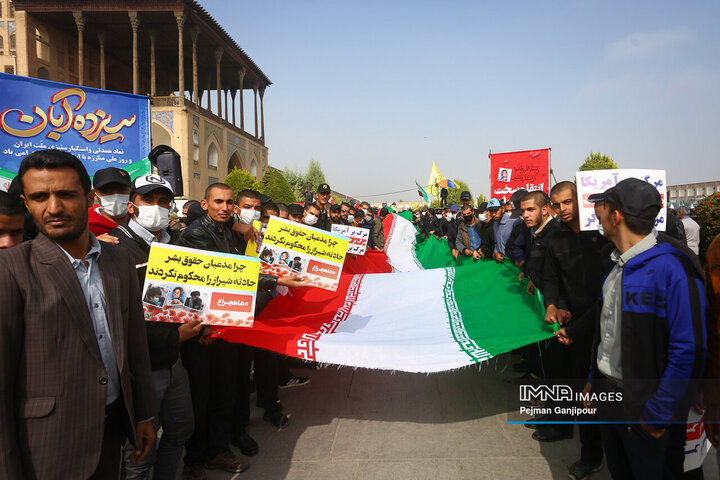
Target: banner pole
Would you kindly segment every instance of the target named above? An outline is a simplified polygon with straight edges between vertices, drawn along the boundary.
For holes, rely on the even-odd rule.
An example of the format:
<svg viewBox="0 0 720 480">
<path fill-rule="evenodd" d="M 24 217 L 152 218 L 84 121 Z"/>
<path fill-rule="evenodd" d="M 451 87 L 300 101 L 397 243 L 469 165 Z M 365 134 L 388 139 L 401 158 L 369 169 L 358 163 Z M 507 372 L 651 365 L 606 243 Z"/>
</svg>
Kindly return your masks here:
<svg viewBox="0 0 720 480">
<path fill-rule="evenodd" d="M 488 199 L 492 198 L 492 182 L 491 161 L 491 148 L 489 148 L 488 159 L 489 159 L 488 164 L 488 171 L 489 187 L 490 189 Z"/>
<path fill-rule="evenodd" d="M 548 183 L 550 184 L 553 179 L 555 184 L 557 184 L 558 183 L 553 171 L 552 167 L 551 158 L 551 147 L 548 147 L 548 155 L 549 167 L 549 171 L 551 178 L 548 179 Z"/>
</svg>

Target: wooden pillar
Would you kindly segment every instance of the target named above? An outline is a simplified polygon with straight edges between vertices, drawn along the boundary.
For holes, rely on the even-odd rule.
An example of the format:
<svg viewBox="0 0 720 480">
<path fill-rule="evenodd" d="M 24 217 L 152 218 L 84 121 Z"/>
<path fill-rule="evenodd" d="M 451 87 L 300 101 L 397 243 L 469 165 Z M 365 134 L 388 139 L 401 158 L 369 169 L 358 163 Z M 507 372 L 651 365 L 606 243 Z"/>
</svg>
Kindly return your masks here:
<svg viewBox="0 0 720 480">
<path fill-rule="evenodd" d="M 100 62 L 100 89 L 106 89 L 105 61 L 105 37 L 106 39 L 105 31 L 101 29 L 98 29 L 97 32 L 99 44 Z"/>
<path fill-rule="evenodd" d="M 258 137 L 258 107 L 257 103 L 258 91 L 258 85 L 257 83 L 253 86 L 254 98 L 254 124 L 255 128 L 254 133 L 255 137 Z"/>
<path fill-rule="evenodd" d="M 245 74 L 245 69 L 243 68 L 239 70 L 239 81 L 240 85 L 239 94 L 239 105 L 240 123 L 240 127 L 244 132 L 244 104 L 243 97 L 244 99 L 243 90 L 243 86 Z"/>
<path fill-rule="evenodd" d="M 264 113 L 263 102 L 264 94 L 266 86 L 262 86 L 259 91 L 260 101 L 261 124 L 261 138 L 264 144 L 265 139 L 264 120 Z"/>
<path fill-rule="evenodd" d="M 155 53 L 156 39 L 157 33 L 155 29 L 149 29 L 150 45 L 150 96 L 156 96 L 156 68 Z"/>
<path fill-rule="evenodd" d="M 223 48 L 217 48 L 215 52 L 216 62 L 216 81 L 217 103 L 217 116 L 221 118 L 223 114 L 222 105 L 221 92 L 222 94 L 221 85 L 221 61 L 223 53 Z"/>
<path fill-rule="evenodd" d="M 236 114 L 235 97 L 236 91 L 233 89 L 230 90 L 232 109 L 232 124 L 236 126 Z"/>
<path fill-rule="evenodd" d="M 139 69 L 138 46 L 138 31 L 140 23 L 140 19 L 136 11 L 129 11 L 128 13 L 130 20 L 132 31 L 132 56 L 133 82 L 133 94 L 139 94 Z"/>
<path fill-rule="evenodd" d="M 183 29 L 186 18 L 183 12 L 176 12 L 175 15 L 176 21 L 178 28 L 178 84 L 179 96 L 184 98 L 185 93 L 184 86 L 184 54 L 183 33 Z"/>
<path fill-rule="evenodd" d="M 229 123 L 230 119 L 230 109 L 228 97 L 229 95 L 229 90 L 225 90 L 224 92 L 225 102 L 225 117 L 224 115 L 225 120 Z"/>
<path fill-rule="evenodd" d="M 82 87 L 84 84 L 84 42 L 83 35 L 84 27 L 86 23 L 86 18 L 81 10 L 76 12 L 73 12 L 73 14 L 78 32 L 78 84 Z"/>
<path fill-rule="evenodd" d="M 207 92 L 207 110 L 211 112 L 212 112 L 211 105 L 211 77 L 210 73 L 208 73 L 206 78 Z"/>
<path fill-rule="evenodd" d="M 199 32 L 199 28 L 195 26 L 191 29 L 192 47 L 192 64 L 193 85 L 192 100 L 195 104 L 199 106 L 200 102 L 198 92 L 199 88 L 198 83 L 198 77 L 197 54 L 197 41 Z"/>
</svg>

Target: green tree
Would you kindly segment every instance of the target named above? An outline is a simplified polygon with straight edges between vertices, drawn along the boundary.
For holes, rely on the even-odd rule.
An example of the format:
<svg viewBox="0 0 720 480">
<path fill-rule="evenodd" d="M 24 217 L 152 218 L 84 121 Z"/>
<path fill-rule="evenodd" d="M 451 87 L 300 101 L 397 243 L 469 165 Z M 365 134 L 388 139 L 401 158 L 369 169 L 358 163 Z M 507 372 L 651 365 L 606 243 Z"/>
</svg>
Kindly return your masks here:
<svg viewBox="0 0 720 480">
<path fill-rule="evenodd" d="M 476 206 L 479 206 L 481 202 L 486 202 L 488 201 L 487 197 L 483 194 L 482 193 L 477 197 L 476 202 Z"/>
<path fill-rule="evenodd" d="M 302 171 L 293 169 L 294 168 L 286 167 L 283 171 L 283 175 L 286 180 L 291 188 L 295 198 L 294 201 L 303 201 L 303 194 L 307 189 L 305 175 Z"/>
<path fill-rule="evenodd" d="M 317 160 L 312 159 L 308 165 L 308 169 L 305 175 L 306 182 L 310 187 L 310 191 L 314 192 L 319 184 L 327 183 L 326 179 L 320 164 Z"/>
<path fill-rule="evenodd" d="M 270 168 L 267 171 L 261 180 L 259 186 L 259 191 L 270 197 L 273 201 L 287 204 L 295 202 L 295 195 L 290 185 L 280 171 Z"/>
<path fill-rule="evenodd" d="M 611 169 L 615 169 L 619 168 L 616 162 L 610 157 L 606 155 L 599 152 L 595 153 L 591 152 L 585 160 L 583 164 L 579 167 L 579 171 L 596 170 Z"/>
<path fill-rule="evenodd" d="M 456 204 L 460 205 L 460 194 L 464 191 L 470 191 L 469 187 L 464 181 L 457 179 L 451 179 L 457 186 L 457 188 L 452 188 L 448 189 L 448 193 L 447 202 L 448 205 Z M 471 196 L 472 199 L 472 193 Z"/>
<path fill-rule="evenodd" d="M 720 233 L 720 193 L 717 193 L 705 198 L 698 203 L 695 209 L 697 222 L 700 226 L 700 244 L 699 248 L 701 255 L 704 255 L 713 239 Z"/>
<path fill-rule="evenodd" d="M 224 183 L 232 188 L 235 196 L 241 191 L 245 189 L 259 190 L 259 185 L 255 178 L 248 173 L 242 170 L 236 168 L 228 174 L 224 181 Z"/>
</svg>

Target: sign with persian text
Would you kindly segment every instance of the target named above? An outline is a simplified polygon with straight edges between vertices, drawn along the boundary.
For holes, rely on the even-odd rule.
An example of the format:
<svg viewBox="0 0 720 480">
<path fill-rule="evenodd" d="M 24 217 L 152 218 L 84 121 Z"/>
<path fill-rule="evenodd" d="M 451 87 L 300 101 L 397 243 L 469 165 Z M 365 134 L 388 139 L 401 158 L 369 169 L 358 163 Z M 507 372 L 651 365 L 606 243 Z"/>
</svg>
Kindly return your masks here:
<svg viewBox="0 0 720 480">
<path fill-rule="evenodd" d="M 277 217 L 271 217 L 265 230 L 259 256 L 263 272 L 278 276 L 296 276 L 313 286 L 334 291 L 337 289 L 349 243 L 349 239 L 341 235 L 294 222 Z"/>
<path fill-rule="evenodd" d="M 660 231 L 666 231 L 667 208 L 666 201 L 666 172 L 662 170 L 630 169 L 608 169 L 604 170 L 580 171 L 576 172 L 576 179 L 580 225 L 580 230 L 597 230 L 599 222 L 595 214 L 594 205 L 587 200 L 589 196 L 596 193 L 601 193 L 619 182 L 628 178 L 636 178 L 652 184 L 658 191 L 661 197 L 663 205 L 656 219 L 655 224 L 656 229 Z"/>
<path fill-rule="evenodd" d="M 101 168 L 112 167 L 123 168 L 147 157 L 150 148 L 150 114 L 149 99 L 143 96 L 79 86 L 20 76 L 0 73 L 0 165 L 0 169 L 16 173 L 23 158 L 35 150 L 54 149 L 70 152 L 81 160 L 91 176 Z"/>
<path fill-rule="evenodd" d="M 491 153 L 490 158 L 490 170 L 491 198 L 503 199 L 507 201 L 514 192 L 521 189 L 529 191 L 539 190 L 549 193 L 549 149 L 540 149 L 523 151 L 499 153 Z"/>
<path fill-rule="evenodd" d="M 253 326 L 256 295 L 259 279 L 260 261 L 256 258 L 154 243 L 150 250 L 142 296 L 143 307 L 146 320 L 167 322 L 184 323 L 197 320 L 204 324 L 249 327 Z"/>
<path fill-rule="evenodd" d="M 370 229 L 348 225 L 333 224 L 331 227 L 331 231 L 338 234 L 349 238 L 349 241 L 347 253 L 359 255 L 364 255 L 366 251 Z"/>
</svg>

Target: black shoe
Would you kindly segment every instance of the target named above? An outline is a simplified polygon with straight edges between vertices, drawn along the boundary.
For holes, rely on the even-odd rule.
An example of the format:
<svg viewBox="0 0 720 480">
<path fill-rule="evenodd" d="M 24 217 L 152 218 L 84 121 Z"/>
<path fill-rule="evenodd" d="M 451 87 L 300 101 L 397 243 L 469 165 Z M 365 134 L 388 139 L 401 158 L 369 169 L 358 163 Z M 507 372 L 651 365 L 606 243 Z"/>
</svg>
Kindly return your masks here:
<svg viewBox="0 0 720 480">
<path fill-rule="evenodd" d="M 256 455 L 259 451 L 259 447 L 257 443 L 247 432 L 243 430 L 238 434 L 233 435 L 231 443 L 239 448 L 242 454 L 246 456 L 252 456 Z"/>
<path fill-rule="evenodd" d="M 584 480 L 588 478 L 591 474 L 600 471 L 602 468 L 602 463 L 592 464 L 587 463 L 582 460 L 578 460 L 573 464 L 569 468 L 568 477 L 573 480 Z"/>
<path fill-rule="evenodd" d="M 289 425 L 289 416 L 282 413 L 282 411 L 278 409 L 273 409 L 265 412 L 263 419 L 271 423 L 279 429 L 283 429 Z"/>
<path fill-rule="evenodd" d="M 265 404 L 264 400 L 260 397 L 258 397 L 256 402 L 256 406 L 259 408 L 265 408 Z M 275 407 L 282 411 L 284 407 L 283 406 L 279 400 L 276 400 Z"/>
<path fill-rule="evenodd" d="M 532 438 L 537 441 L 544 442 L 553 442 L 573 438 L 573 429 L 564 430 L 566 429 L 559 429 L 553 426 L 549 425 L 544 425 L 543 427 L 539 428 L 532 434 Z"/>
</svg>

